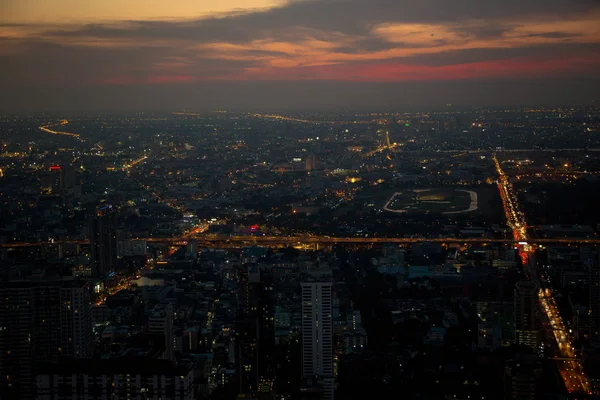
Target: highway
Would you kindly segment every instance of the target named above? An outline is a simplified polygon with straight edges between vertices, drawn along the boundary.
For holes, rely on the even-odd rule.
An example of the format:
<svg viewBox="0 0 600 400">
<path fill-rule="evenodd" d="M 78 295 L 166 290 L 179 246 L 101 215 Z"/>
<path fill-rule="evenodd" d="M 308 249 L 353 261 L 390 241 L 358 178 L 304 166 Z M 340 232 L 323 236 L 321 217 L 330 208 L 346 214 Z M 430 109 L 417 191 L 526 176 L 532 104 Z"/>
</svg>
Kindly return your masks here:
<svg viewBox="0 0 600 400">
<path fill-rule="evenodd" d="M 125 165 L 124 165 L 123 169 L 125 170 L 129 170 L 141 162 L 147 159 L 148 159 L 148 157 L 147 155 L 143 155 L 137 159 L 133 160 L 129 163 Z"/>
<path fill-rule="evenodd" d="M 558 352 L 561 360 L 557 360 L 559 372 L 569 393 L 592 393 L 592 387 L 584 372 L 578 356 L 572 345 L 573 339 L 565 326 L 557 308 L 552 292 L 548 289 L 540 289 L 539 294 L 540 302 L 548 329 L 552 330 Z"/>
<path fill-rule="evenodd" d="M 499 176 L 498 182 L 498 186 L 508 226 L 512 229 L 514 239 L 518 242 L 526 244 L 520 246 L 520 255 L 524 266 L 527 267 L 528 263 L 528 256 L 531 249 L 528 241 L 527 226 L 523 214 L 519 211 L 517 202 L 512 190 L 512 186 L 507 175 L 503 171 L 497 158 L 496 154 L 494 154 L 493 159 L 496 170 Z"/>
<path fill-rule="evenodd" d="M 63 121 L 62 119 L 59 123 L 53 124 L 48 124 L 40 126 L 39 129 L 45 132 L 55 135 L 60 135 L 73 137 L 78 139 L 81 140 L 80 135 L 76 133 L 71 133 L 69 132 L 57 131 L 50 128 L 67 125 L 69 121 L 65 119 Z"/>
<path fill-rule="evenodd" d="M 223 245 L 236 246 L 246 245 L 271 246 L 313 245 L 358 244 L 403 244 L 436 243 L 474 245 L 499 244 L 516 245 L 527 240 L 527 248 L 533 250 L 537 245 L 558 244 L 581 244 L 600 245 L 600 238 L 546 238 L 538 239 L 508 238 L 504 239 L 488 238 L 472 238 L 438 237 L 431 238 L 419 237 L 343 237 L 321 236 L 235 236 L 199 233 L 179 237 L 161 238 L 162 237 L 132 238 L 132 240 L 144 240 L 149 243 L 172 245 L 186 245 L 189 240 L 195 240 L 207 247 L 218 247 Z M 57 244 L 68 245 L 88 245 L 90 241 L 81 239 L 49 242 L 24 242 L 0 243 L 0 248 L 23 248 Z"/>
<path fill-rule="evenodd" d="M 592 394 L 592 387 L 585 373 L 572 344 L 573 339 L 567 331 L 562 318 L 557 308 L 555 299 L 551 290 L 544 287 L 538 276 L 535 260 L 530 260 L 529 254 L 534 251 L 528 240 L 527 226 L 523 213 L 519 211 L 517 201 L 508 178 L 503 171 L 495 153 L 493 159 L 499 177 L 498 184 L 507 222 L 512 229 L 514 238 L 520 243 L 519 248 L 523 266 L 532 281 L 538 285 L 539 290 L 538 297 L 542 312 L 541 319 L 553 333 L 554 347 L 559 353 L 557 357 L 557 367 L 568 393 L 583 393 Z"/>
<path fill-rule="evenodd" d="M 401 144 L 397 143 L 393 143 L 389 144 L 383 144 L 363 155 L 363 157 L 367 158 L 384 151 L 387 150 L 391 152 L 395 149 L 402 146 Z"/>
<path fill-rule="evenodd" d="M 298 244 L 316 244 L 323 245 L 346 244 L 407 244 L 430 243 L 463 244 L 479 244 L 483 245 L 496 243 L 507 244 L 519 244 L 520 239 L 469 238 L 441 237 L 431 238 L 414 237 L 404 238 L 382 237 L 340 237 L 318 236 L 236 236 L 205 234 L 197 234 L 179 237 L 163 238 L 158 237 L 140 238 L 132 238 L 132 240 L 144 240 L 150 243 L 173 245 L 186 245 L 189 240 L 196 240 L 203 245 L 217 247 L 224 244 L 239 245 L 249 244 L 254 245 L 277 245 L 286 246 Z M 536 244 L 600 244 L 600 239 L 560 238 L 562 239 L 533 239 L 528 242 L 529 248 L 534 248 Z M 90 240 L 69 240 L 65 241 L 45 242 L 25 242 L 1 243 L 0 248 L 19 248 L 58 244 L 67 245 L 71 244 L 82 245 L 88 245 Z"/>
<path fill-rule="evenodd" d="M 132 281 L 144 273 L 144 269 L 135 274 L 120 278 L 120 280 L 117 285 L 109 288 L 106 288 L 104 293 L 95 300 L 95 305 L 101 305 L 105 303 L 108 296 L 113 295 L 122 290 L 126 289 L 130 286 Z M 208 229 L 208 225 L 203 224 L 196 227 L 189 232 L 185 237 L 190 237 L 199 233 L 203 232 Z M 162 255 L 161 261 L 156 262 L 159 263 L 172 255 L 177 249 L 175 246 L 167 251 L 167 253 Z M 149 270 L 153 269 L 153 266 L 148 267 Z"/>
<path fill-rule="evenodd" d="M 528 149 L 507 149 L 497 150 L 503 153 L 518 153 L 541 152 L 545 153 L 562 152 L 599 152 L 600 148 L 558 148 L 554 149 L 550 148 L 530 148 Z M 452 153 L 479 154 L 489 154 L 494 152 L 488 149 L 458 149 L 456 150 L 431 150 L 430 153 Z M 404 152 L 423 152 L 423 150 L 404 150 Z"/>
<path fill-rule="evenodd" d="M 355 121 L 347 121 L 325 120 L 313 120 L 298 118 L 291 117 L 277 114 L 263 114 L 256 113 L 252 114 L 248 114 L 252 117 L 265 119 L 272 120 L 276 120 L 283 121 L 304 123 L 317 124 L 368 124 L 374 122 L 369 120 Z"/>
<path fill-rule="evenodd" d="M 95 301 L 94 305 L 101 305 L 105 303 L 108 296 L 113 295 L 122 290 L 126 289 L 130 286 L 131 282 L 135 277 L 135 275 L 125 277 L 121 278 L 121 279 L 117 285 L 105 289 L 105 290 Z"/>
<path fill-rule="evenodd" d="M 388 129 L 384 128 L 383 130 L 379 130 L 378 133 L 384 132 L 384 142 L 379 146 L 373 150 L 367 153 L 363 154 L 363 157 L 370 157 L 378 153 L 388 150 L 389 152 L 387 155 L 388 160 L 391 160 L 389 153 L 393 152 L 397 147 L 401 147 L 403 145 L 395 142 L 393 143 L 391 142 Z M 387 125 L 387 120 L 386 123 Z"/>
</svg>

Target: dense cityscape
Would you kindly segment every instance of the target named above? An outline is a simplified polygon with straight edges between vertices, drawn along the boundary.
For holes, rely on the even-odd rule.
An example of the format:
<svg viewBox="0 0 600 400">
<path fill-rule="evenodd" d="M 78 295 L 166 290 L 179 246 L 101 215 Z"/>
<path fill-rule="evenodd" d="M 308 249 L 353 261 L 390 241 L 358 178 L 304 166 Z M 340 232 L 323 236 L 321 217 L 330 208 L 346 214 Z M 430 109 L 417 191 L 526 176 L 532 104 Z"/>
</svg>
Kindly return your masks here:
<svg viewBox="0 0 600 400">
<path fill-rule="evenodd" d="M 0 0 L 0 400 L 600 400 L 600 0 Z"/>
<path fill-rule="evenodd" d="M 600 397 L 600 190 L 600 108 L 594 106 L 515 108 L 463 108 L 449 104 L 437 109 L 407 112 L 262 112 L 175 110 L 169 112 L 8 114 L 0 117 L 0 399 L 364 399 L 579 399 Z"/>
</svg>

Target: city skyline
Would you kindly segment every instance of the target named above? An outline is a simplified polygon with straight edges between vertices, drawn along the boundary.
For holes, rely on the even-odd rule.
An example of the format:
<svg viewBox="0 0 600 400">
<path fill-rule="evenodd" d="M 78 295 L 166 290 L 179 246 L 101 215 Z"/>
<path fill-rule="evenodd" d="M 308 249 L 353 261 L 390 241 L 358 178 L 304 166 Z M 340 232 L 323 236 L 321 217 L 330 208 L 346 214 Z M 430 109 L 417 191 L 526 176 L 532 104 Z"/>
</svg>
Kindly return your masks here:
<svg viewBox="0 0 600 400">
<path fill-rule="evenodd" d="M 294 109 L 427 106 L 456 105 L 506 105 L 587 103 L 595 101 L 600 83 L 600 55 L 599 3 L 591 1 L 474 2 L 465 0 L 451 5 L 435 0 L 419 3 L 357 0 L 335 1 L 271 1 L 267 0 L 203 2 L 177 1 L 165 5 L 158 2 L 88 2 L 82 5 L 68 0 L 39 1 L 3 2 L 0 23 L 0 57 L 2 61 L 0 88 L 7 94 L 0 103 L 1 111 L 152 109 L 277 108 Z"/>
<path fill-rule="evenodd" d="M 591 105 L 550 108 L 476 108 L 468 111 L 454 106 L 431 112 L 147 112 L 6 115 L 0 118 L 0 395 L 3 399 L 106 398 L 167 398 L 175 400 L 231 400 L 243 397 L 270 400 L 394 398 L 399 393 L 408 399 L 596 398 L 600 392 L 599 322 L 600 218 L 598 183 L 600 166 L 600 108 Z"/>
</svg>

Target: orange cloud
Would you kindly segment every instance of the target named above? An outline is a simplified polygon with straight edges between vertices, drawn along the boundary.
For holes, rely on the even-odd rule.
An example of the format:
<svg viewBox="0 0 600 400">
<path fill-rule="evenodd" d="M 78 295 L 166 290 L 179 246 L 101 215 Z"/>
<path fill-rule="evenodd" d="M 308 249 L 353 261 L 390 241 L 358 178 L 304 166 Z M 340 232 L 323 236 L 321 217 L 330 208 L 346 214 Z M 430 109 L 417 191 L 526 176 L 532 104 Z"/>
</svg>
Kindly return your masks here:
<svg viewBox="0 0 600 400">
<path fill-rule="evenodd" d="M 600 14 L 593 14 L 585 18 L 579 18 L 575 20 L 487 21 L 463 21 L 451 24 L 384 24 L 374 27 L 372 33 L 392 43 L 402 44 L 404 55 L 424 54 L 425 53 L 483 48 L 512 48 L 559 43 L 600 43 Z M 491 25 L 505 27 L 504 31 L 494 36 L 488 37 L 478 37 L 476 31 L 485 29 Z M 389 52 L 399 56 L 396 49 Z"/>
<path fill-rule="evenodd" d="M 159 0 L 44 0 L 3 0 L 0 10 L 3 10 L 1 19 L 5 22 L 18 23 L 80 23 L 106 21 L 148 20 L 189 19 L 234 12 L 253 12 L 282 6 L 286 4 L 288 0 L 173 0 L 169 1 Z"/>
<path fill-rule="evenodd" d="M 486 28 L 486 21 L 468 21 L 458 24 L 384 24 L 373 27 L 372 34 L 389 43 L 389 48 L 383 50 L 348 53 L 336 50 L 342 46 L 351 47 L 364 38 L 344 35 L 330 35 L 327 41 L 308 36 L 303 41 L 289 42 L 274 40 L 259 40 L 241 44 L 233 44 L 224 42 L 199 45 L 195 48 L 209 51 L 209 57 L 236 60 L 262 61 L 269 68 L 289 68 L 310 66 L 342 64 L 356 62 L 379 61 L 456 51 L 480 49 L 512 49 L 555 44 L 575 43 L 600 43 L 600 16 L 592 15 L 585 19 L 579 20 L 512 22 L 497 22 L 501 26 L 507 26 L 506 31 L 496 36 L 488 37 L 479 37 L 474 33 L 468 32 Z M 253 51 L 278 52 L 285 56 L 266 55 L 260 56 L 247 54 L 249 50 Z M 321 31 L 318 36 L 324 36 Z"/>
<path fill-rule="evenodd" d="M 552 73 L 585 69 L 598 60 L 582 55 L 578 58 L 556 60 L 550 65 L 540 60 L 511 60 L 481 63 L 466 63 L 453 58 L 454 65 L 440 67 L 414 66 L 419 56 L 440 55 L 486 49 L 498 52 L 498 58 L 502 58 L 502 51 L 555 45 L 600 44 L 600 14 L 578 15 L 558 19 L 542 18 L 529 20 L 511 19 L 482 21 L 474 19 L 454 22 L 418 23 L 397 22 L 366 25 L 366 29 L 345 32 L 319 30 L 296 26 L 269 30 L 268 35 L 244 36 L 247 31 L 242 27 L 238 36 L 227 36 L 224 31 L 211 32 L 208 40 L 202 40 L 203 20 L 155 23 L 125 21 L 123 16 L 135 14 L 128 7 L 143 0 L 132 0 L 129 4 L 116 7 L 125 13 L 108 24 L 82 26 L 75 23 L 17 25 L 13 24 L 0 25 L 0 54 L 10 57 L 27 52 L 30 41 L 74 50 L 72 59 L 77 63 L 81 48 L 94 54 L 111 54 L 115 50 L 114 70 L 107 70 L 106 75 L 116 77 L 107 79 L 92 77 L 93 82 L 117 84 L 132 84 L 186 82 L 198 79 L 276 79 L 302 80 L 311 79 L 352 80 L 394 80 L 457 79 L 487 76 L 513 76 L 517 74 Z M 201 7 L 195 2 L 184 0 L 173 5 L 172 15 L 188 10 L 191 16 L 200 8 L 207 12 L 216 0 Z M 252 0 L 247 3 L 248 9 L 279 6 L 288 0 Z M 143 62 L 136 60 L 119 61 L 119 56 L 141 48 L 146 56 Z M 214 19 L 206 17 L 213 24 L 227 20 L 230 25 L 218 26 L 236 28 L 237 18 Z M 246 0 L 223 0 L 223 7 L 233 10 Z M 82 8 L 89 7 L 88 12 L 101 3 L 91 1 Z M 128 72 L 148 77 L 144 79 L 126 77 Z M 219 71 L 219 62 L 236 70 Z M 43 0 L 19 0 L 19 4 L 35 3 Z M 165 2 L 155 10 L 166 10 Z M 52 0 L 56 3 L 76 0 Z M 147 0 L 154 4 L 157 0 Z"/>
</svg>

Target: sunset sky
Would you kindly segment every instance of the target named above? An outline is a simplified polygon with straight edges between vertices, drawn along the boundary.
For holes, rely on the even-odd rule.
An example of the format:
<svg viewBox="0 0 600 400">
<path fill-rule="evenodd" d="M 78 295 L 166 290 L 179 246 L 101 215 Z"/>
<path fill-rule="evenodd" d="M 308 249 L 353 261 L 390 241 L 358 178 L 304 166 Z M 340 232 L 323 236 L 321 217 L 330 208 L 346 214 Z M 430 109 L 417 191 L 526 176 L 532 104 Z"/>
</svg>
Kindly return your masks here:
<svg viewBox="0 0 600 400">
<path fill-rule="evenodd" d="M 0 4 L 0 110 L 106 109 L 237 108 L 285 108 L 433 106 L 448 103 L 467 105 L 509 105 L 600 101 L 600 0 L 272 0 L 2 0 Z"/>
</svg>

